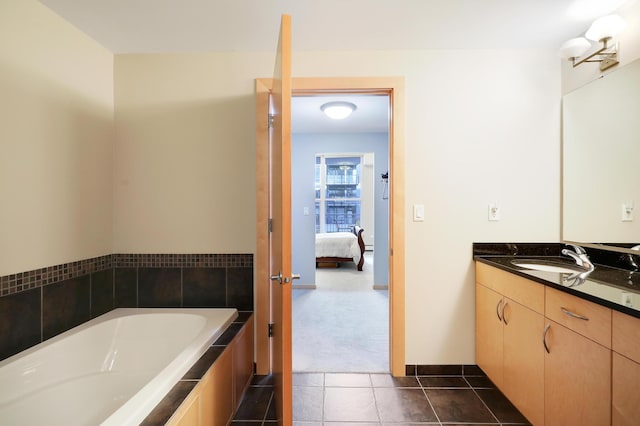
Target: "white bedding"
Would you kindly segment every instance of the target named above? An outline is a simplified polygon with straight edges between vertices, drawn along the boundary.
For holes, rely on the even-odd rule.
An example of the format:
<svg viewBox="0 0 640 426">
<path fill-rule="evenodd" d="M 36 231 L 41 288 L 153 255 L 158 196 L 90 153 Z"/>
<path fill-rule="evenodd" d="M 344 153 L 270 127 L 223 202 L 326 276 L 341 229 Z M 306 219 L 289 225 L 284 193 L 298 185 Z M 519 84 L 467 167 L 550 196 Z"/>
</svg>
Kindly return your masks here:
<svg viewBox="0 0 640 426">
<path fill-rule="evenodd" d="M 331 233 L 317 233 L 315 239 L 316 257 L 333 257 L 352 258 L 355 263 L 359 263 L 361 254 L 356 235 L 349 232 L 333 232 Z"/>
</svg>

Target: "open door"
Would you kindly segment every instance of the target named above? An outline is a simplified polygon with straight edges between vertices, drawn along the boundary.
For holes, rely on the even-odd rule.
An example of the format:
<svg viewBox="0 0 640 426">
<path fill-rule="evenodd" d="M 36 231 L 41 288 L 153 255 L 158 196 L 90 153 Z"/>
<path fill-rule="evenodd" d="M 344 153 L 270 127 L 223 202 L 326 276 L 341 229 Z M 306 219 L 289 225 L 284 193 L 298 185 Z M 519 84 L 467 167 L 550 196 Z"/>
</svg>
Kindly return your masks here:
<svg viewBox="0 0 640 426">
<path fill-rule="evenodd" d="M 291 282 L 293 278 L 291 268 L 291 95 L 292 88 L 291 77 L 291 18 L 287 15 L 282 15 L 281 25 L 269 106 L 271 122 L 269 133 L 270 160 L 269 175 L 269 199 L 270 211 L 269 258 L 272 337 L 271 348 L 271 368 L 275 381 L 275 395 L 278 423 L 285 425 L 292 425 L 292 353 Z"/>
</svg>

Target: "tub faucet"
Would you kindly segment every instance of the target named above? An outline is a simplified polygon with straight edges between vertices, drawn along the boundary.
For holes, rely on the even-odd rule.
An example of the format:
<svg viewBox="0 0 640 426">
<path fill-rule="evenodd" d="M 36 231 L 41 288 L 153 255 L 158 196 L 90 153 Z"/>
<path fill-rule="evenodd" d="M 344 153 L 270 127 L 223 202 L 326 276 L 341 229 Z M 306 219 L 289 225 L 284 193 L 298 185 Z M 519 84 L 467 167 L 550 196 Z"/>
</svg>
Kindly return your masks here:
<svg viewBox="0 0 640 426">
<path fill-rule="evenodd" d="M 587 270 L 591 271 L 595 268 L 593 264 L 589 259 L 587 254 L 585 250 L 581 247 L 576 245 L 568 244 L 569 247 L 573 248 L 573 251 L 568 248 L 562 249 L 561 253 L 570 257 L 574 259 L 577 265 Z"/>
</svg>

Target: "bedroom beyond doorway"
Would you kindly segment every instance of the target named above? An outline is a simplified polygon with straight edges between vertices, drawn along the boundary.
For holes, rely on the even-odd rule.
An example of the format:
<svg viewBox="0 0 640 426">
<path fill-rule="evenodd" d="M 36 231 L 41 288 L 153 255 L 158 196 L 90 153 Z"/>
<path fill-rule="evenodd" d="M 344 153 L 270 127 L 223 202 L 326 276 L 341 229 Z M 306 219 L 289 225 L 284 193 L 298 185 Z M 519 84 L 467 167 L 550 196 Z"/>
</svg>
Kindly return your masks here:
<svg viewBox="0 0 640 426">
<path fill-rule="evenodd" d="M 346 264 L 336 269 L 318 269 L 316 275 L 316 290 L 292 289 L 293 359 L 293 372 L 389 372 L 388 290 L 373 290 L 373 257 L 371 252 L 365 252 L 365 265 L 362 271 L 357 271 L 355 265 Z"/>
</svg>

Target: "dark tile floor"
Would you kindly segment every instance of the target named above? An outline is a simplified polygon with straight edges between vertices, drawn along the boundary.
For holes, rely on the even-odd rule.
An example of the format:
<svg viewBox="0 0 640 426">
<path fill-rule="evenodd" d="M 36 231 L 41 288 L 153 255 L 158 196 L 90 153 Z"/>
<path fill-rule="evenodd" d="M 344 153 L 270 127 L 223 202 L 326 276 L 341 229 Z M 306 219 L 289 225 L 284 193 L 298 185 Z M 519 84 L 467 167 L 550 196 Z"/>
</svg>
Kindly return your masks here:
<svg viewBox="0 0 640 426">
<path fill-rule="evenodd" d="M 426 375 L 395 378 L 387 374 L 331 373 L 293 373 L 293 414 L 295 426 L 313 426 L 428 425 L 530 425 L 527 421 L 477 367 L 468 367 L 457 375 Z M 241 426 L 276 425 L 272 383 L 269 377 L 256 376 L 246 393 L 231 426 Z"/>
</svg>

